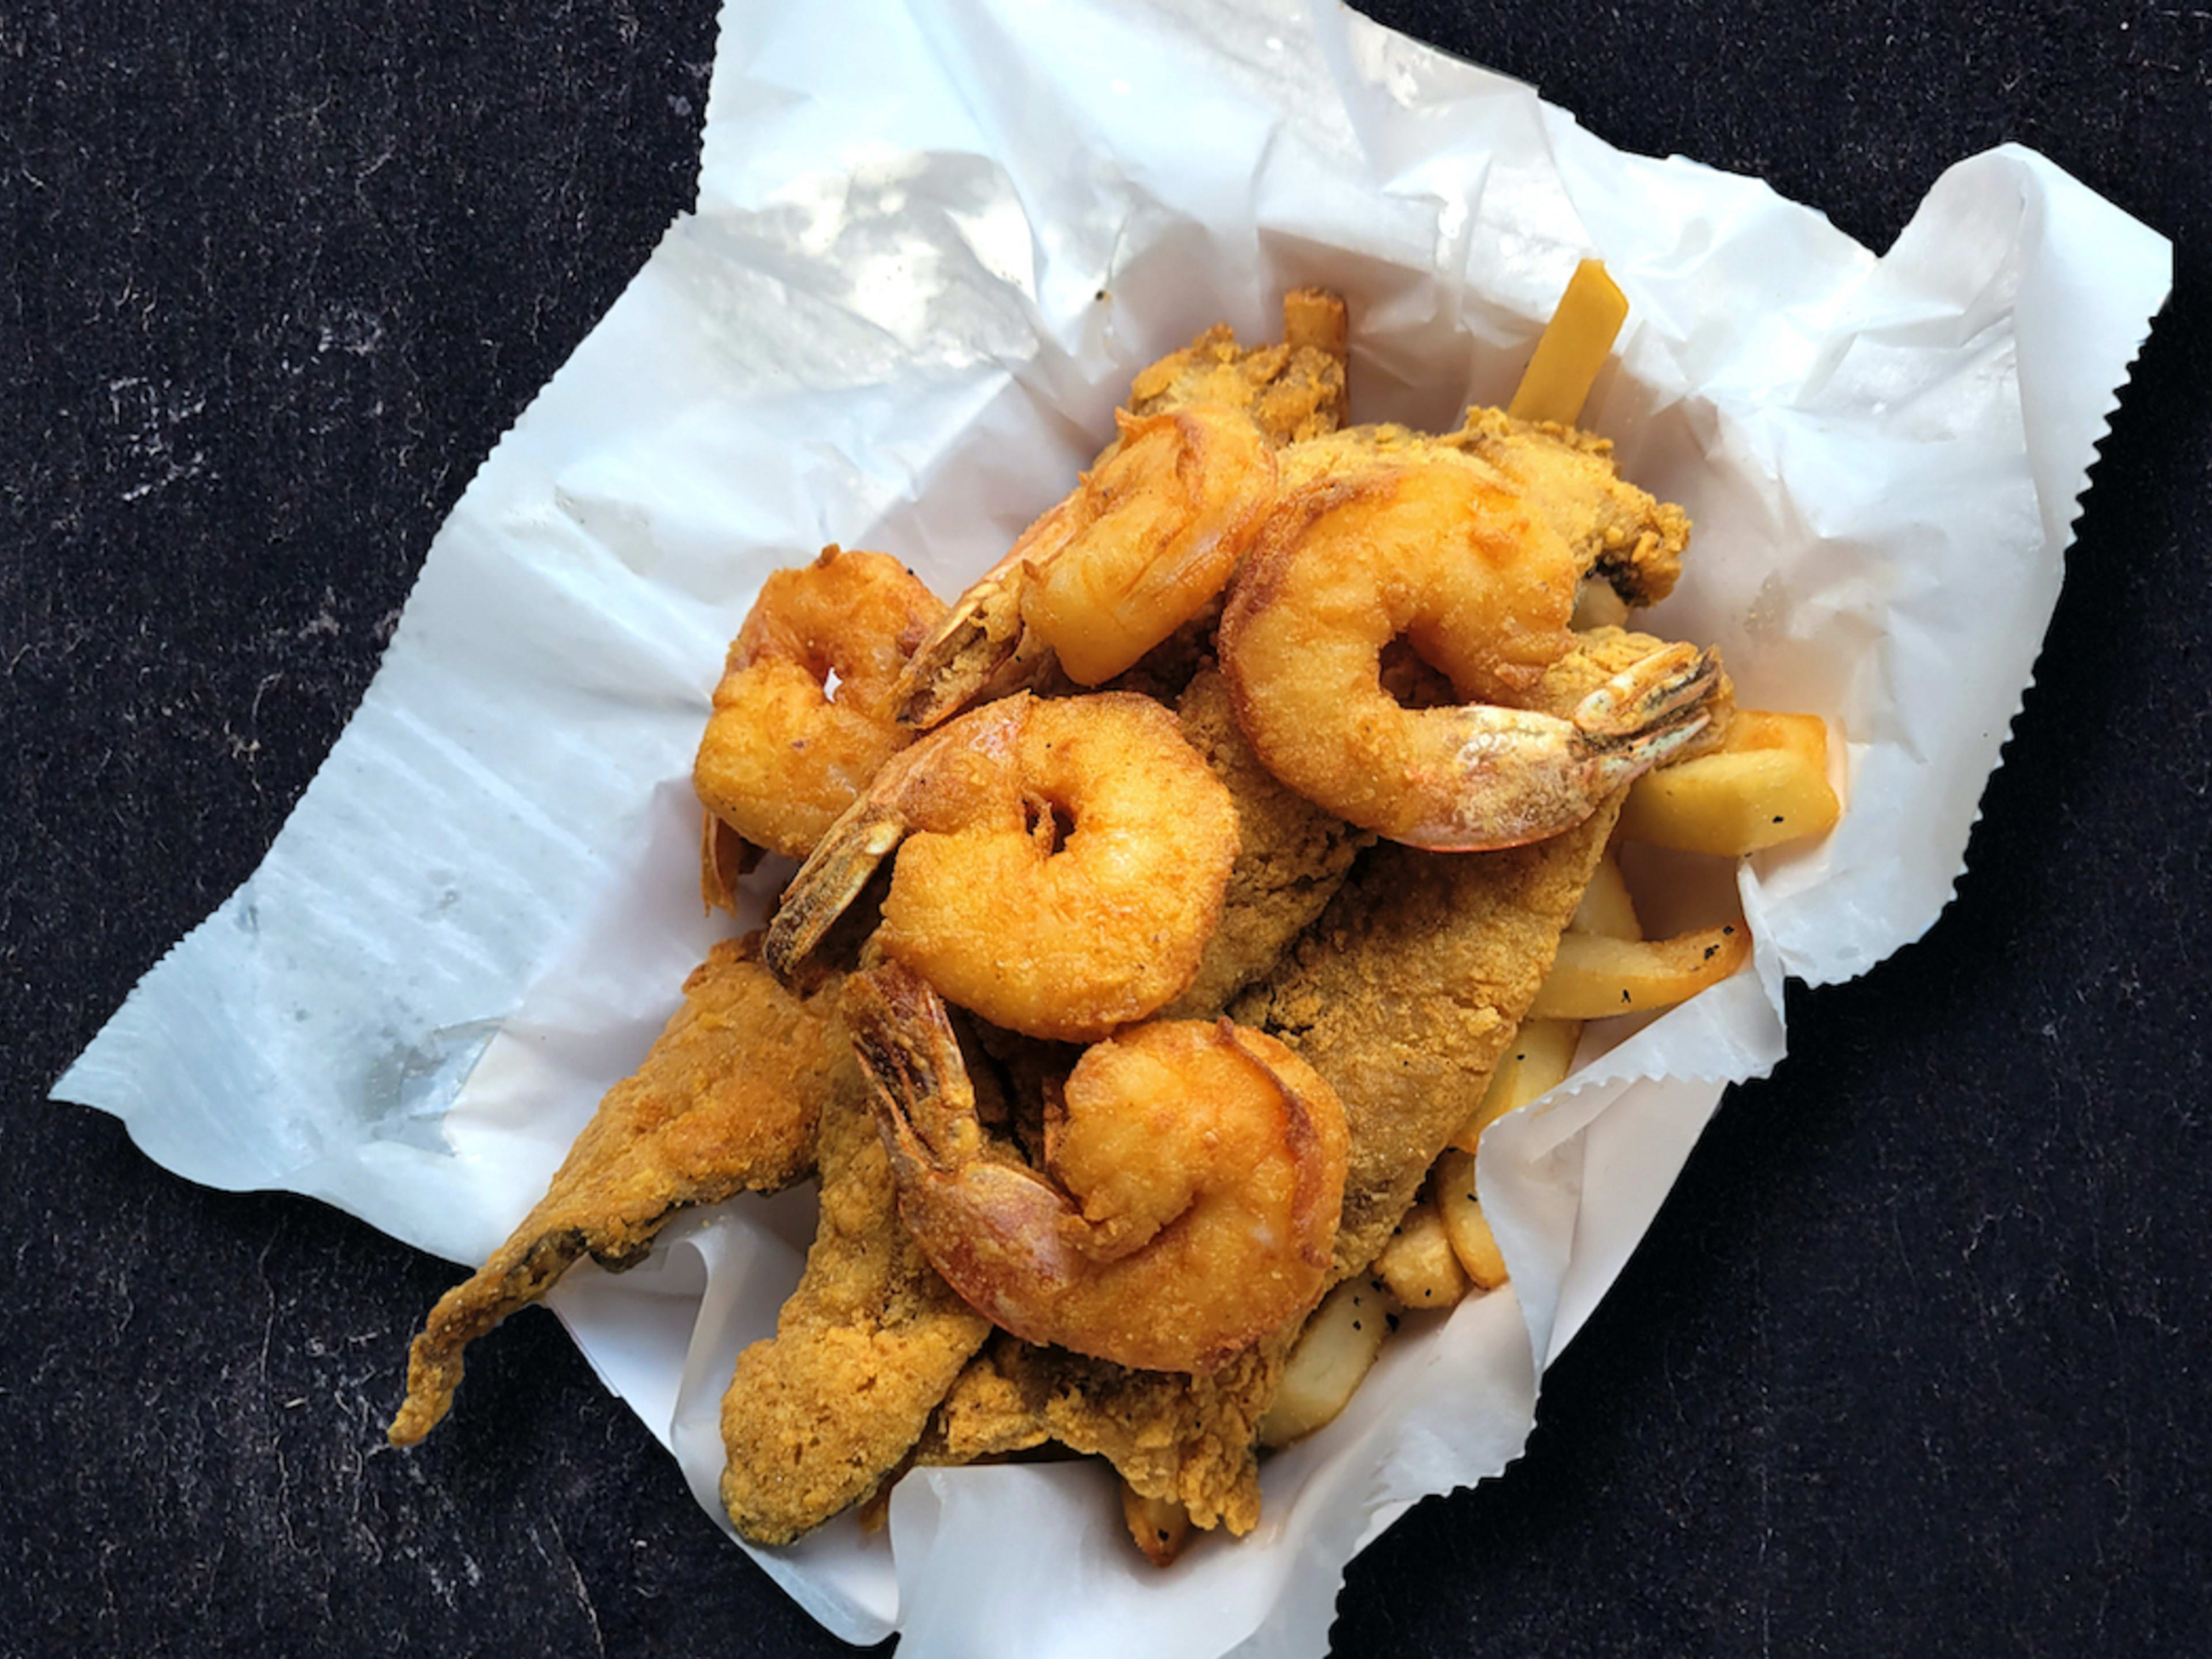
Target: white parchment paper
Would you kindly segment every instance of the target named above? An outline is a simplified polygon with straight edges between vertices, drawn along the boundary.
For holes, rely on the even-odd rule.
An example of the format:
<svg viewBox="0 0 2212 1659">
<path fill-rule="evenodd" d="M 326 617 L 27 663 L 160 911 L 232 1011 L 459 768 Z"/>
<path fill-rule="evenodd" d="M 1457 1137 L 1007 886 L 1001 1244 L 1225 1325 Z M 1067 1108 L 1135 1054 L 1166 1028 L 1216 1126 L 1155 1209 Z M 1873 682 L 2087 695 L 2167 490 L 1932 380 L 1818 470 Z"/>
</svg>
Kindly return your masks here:
<svg viewBox="0 0 2212 1659">
<path fill-rule="evenodd" d="M 1600 254 L 1632 302 L 1629 328 L 1584 413 L 1638 483 L 1687 507 L 1698 526 L 1687 579 L 1649 625 L 1721 645 L 1744 702 L 1827 715 L 1849 811 L 1824 843 L 1747 860 L 1738 886 L 1759 945 L 1753 969 L 1607 1048 L 1557 1092 L 1486 1136 L 1479 1175 L 1515 1284 L 1392 1346 L 1342 1419 L 1267 1466 L 1265 1521 L 1249 1540 L 1205 1540 L 1170 1574 L 1135 1563 L 1098 1470 L 1080 1465 L 922 1472 L 898 1487 L 887 1538 L 843 1524 L 758 1559 L 830 1628 L 860 1642 L 903 1631 L 902 1656 L 1121 1653 L 1137 1632 L 1162 1656 L 1318 1654 L 1344 1562 L 1417 1497 L 1496 1474 L 1523 1443 L 1540 1374 L 1619 1273 L 1724 1088 L 1782 1054 L 1781 982 L 1847 978 L 1921 933 L 1948 898 L 1984 782 L 2030 675 L 2094 445 L 2170 277 L 2166 245 L 2032 153 L 2008 148 L 1960 162 L 1880 258 L 1756 181 L 1613 151 L 1530 91 L 1328 6 L 1172 0 L 864 0 L 836 9 L 736 3 L 724 14 L 697 204 L 490 458 L 446 524 L 363 705 L 253 878 L 146 977 L 56 1090 L 120 1115 L 149 1154 L 196 1181 L 313 1194 L 458 1262 L 479 1260 L 526 1211 L 603 1091 L 636 1063 L 715 931 L 696 905 L 689 766 L 724 647 L 765 573 L 832 541 L 894 550 L 947 594 L 988 564 L 1097 450 L 1133 371 L 1218 319 L 1272 338 L 1286 287 L 1327 283 L 1351 303 L 1355 417 L 1449 426 L 1466 403 L 1502 400 L 1576 260 Z M 630 1274 L 576 1271 L 553 1300 L 596 1367 L 668 1445 L 710 1511 L 720 1455 L 714 1407 L 738 1348 L 770 1329 L 811 1231 L 800 1194 L 688 1218 Z"/>
</svg>

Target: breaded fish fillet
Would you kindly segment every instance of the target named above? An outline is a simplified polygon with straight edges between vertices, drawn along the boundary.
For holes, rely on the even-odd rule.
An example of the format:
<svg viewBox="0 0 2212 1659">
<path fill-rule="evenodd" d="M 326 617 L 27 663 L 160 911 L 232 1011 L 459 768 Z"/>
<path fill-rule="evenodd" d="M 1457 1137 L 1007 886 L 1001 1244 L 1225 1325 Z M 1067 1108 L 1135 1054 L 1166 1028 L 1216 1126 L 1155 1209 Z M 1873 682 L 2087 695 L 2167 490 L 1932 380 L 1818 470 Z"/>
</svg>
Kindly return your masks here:
<svg viewBox="0 0 2212 1659">
<path fill-rule="evenodd" d="M 1649 605 L 1667 596 L 1677 581 L 1692 526 L 1685 512 L 1619 477 L 1611 441 L 1567 426 L 1517 421 L 1492 408 L 1469 410 L 1460 431 L 1438 437 L 1392 424 L 1347 428 L 1299 443 L 1281 456 L 1281 478 L 1285 489 L 1378 460 L 1455 458 L 1521 495 L 1569 544 L 1581 573 L 1606 581 L 1631 605 Z"/>
<path fill-rule="evenodd" d="M 1390 1236 L 1437 1154 L 1477 1101 L 1544 976 L 1619 813 L 1618 795 L 1573 830 L 1528 847 L 1482 854 L 1437 854 L 1386 842 L 1372 849 L 1288 963 L 1235 1005 L 1231 1017 L 1274 1034 L 1329 1080 L 1345 1103 L 1352 1145 L 1333 1276 L 1340 1279 L 1364 1268 Z"/>
<path fill-rule="evenodd" d="M 842 1063 L 854 1081 L 824 1108 L 819 1130 L 821 1218 L 800 1283 L 780 1312 L 776 1334 L 741 1353 L 720 1413 L 726 1462 L 720 1491 L 731 1520 L 744 1537 L 763 1545 L 787 1544 L 872 1493 L 901 1468 L 938 1404 L 992 1328 L 938 1276 L 899 1220 L 889 1163 L 866 1091 L 848 1053 Z"/>
<path fill-rule="evenodd" d="M 1692 524 L 1680 507 L 1658 500 L 1619 477 L 1611 441 L 1568 425 L 1518 421 L 1496 409 L 1469 409 L 1461 429 L 1441 441 L 1489 462 L 1510 475 L 1575 549 L 1585 573 L 1607 581 L 1630 605 L 1650 605 L 1667 597 L 1678 580 Z"/>
<path fill-rule="evenodd" d="M 1302 441 L 1336 430 L 1346 419 L 1347 318 L 1341 297 L 1324 290 L 1309 289 L 1289 291 L 1284 299 L 1285 338 L 1279 344 L 1242 347 L 1227 325 L 1217 325 L 1197 337 L 1191 345 L 1149 366 L 1136 376 L 1131 387 L 1130 412 L 1140 416 L 1205 403 L 1243 409 L 1277 445 Z"/>
<path fill-rule="evenodd" d="M 1224 1527 L 1240 1536 L 1257 1524 L 1261 1504 L 1255 1445 L 1258 1424 L 1278 1389 L 1288 1336 L 1271 1337 L 1205 1376 L 1130 1370 L 1060 1349 L 1030 1346 L 1001 1333 L 964 1372 L 937 1413 L 915 1458 L 923 1464 L 963 1464 L 1055 1442 L 1077 1453 L 1103 1455 L 1139 1495 L 1181 1503 L 1200 1528 Z"/>
<path fill-rule="evenodd" d="M 787 988 L 760 963 L 758 934 L 719 943 L 684 985 L 684 1001 L 635 1073 L 608 1091 L 540 1200 L 504 1243 L 473 1275 L 441 1297 L 411 1346 L 407 1395 L 388 1433 L 394 1444 L 414 1444 L 445 1415 L 462 1375 L 464 1347 L 515 1310 L 541 1298 L 574 1263 L 587 1255 L 610 1268 L 634 1265 L 674 1213 L 746 1190 L 769 1192 L 793 1184 L 813 1168 L 817 1120 L 830 1099 L 860 1097 L 861 1085 L 836 1008 L 836 976 L 820 975 L 803 995 Z"/>
<path fill-rule="evenodd" d="M 1226 683 L 1218 668 L 1206 668 L 1193 678 L 1176 705 L 1182 732 L 1229 789 L 1236 808 L 1240 839 L 1224 900 L 1221 921 L 1205 948 L 1195 980 L 1158 1018 L 1197 1018 L 1218 1016 L 1235 994 L 1273 967 L 1289 945 L 1317 916 L 1349 872 L 1358 850 L 1374 838 L 1286 787 L 1263 767 L 1237 726 Z"/>
</svg>

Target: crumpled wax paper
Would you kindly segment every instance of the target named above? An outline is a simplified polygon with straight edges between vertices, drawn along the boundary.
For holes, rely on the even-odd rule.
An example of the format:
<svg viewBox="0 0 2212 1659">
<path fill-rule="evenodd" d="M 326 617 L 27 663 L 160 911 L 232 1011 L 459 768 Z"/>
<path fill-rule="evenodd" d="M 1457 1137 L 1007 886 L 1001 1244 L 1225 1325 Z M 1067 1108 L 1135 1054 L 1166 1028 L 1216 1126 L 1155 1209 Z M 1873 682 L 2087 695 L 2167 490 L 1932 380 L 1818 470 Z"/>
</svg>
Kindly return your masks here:
<svg viewBox="0 0 2212 1659">
<path fill-rule="evenodd" d="M 456 1262 L 480 1260 L 526 1210 L 603 1091 L 639 1060 L 718 927 L 698 907 L 689 766 L 723 652 L 765 573 L 832 542 L 891 550 L 947 594 L 986 568 L 1095 453 L 1134 370 L 1218 319 L 1271 339 L 1285 289 L 1320 283 L 1350 302 L 1355 418 L 1449 427 L 1465 404 L 1504 399 L 1575 262 L 1599 254 L 1631 300 L 1631 320 L 1584 412 L 1638 483 L 1686 506 L 1698 526 L 1685 583 L 1648 625 L 1721 646 L 1743 702 L 1826 715 L 1848 812 L 1824 842 L 1746 860 L 1737 886 L 1758 942 L 1753 969 L 1645 1026 L 1592 1041 L 1582 1073 L 1485 1138 L 1479 1177 L 1514 1284 L 1394 1343 L 1342 1419 L 1267 1464 L 1265 1520 L 1249 1540 L 1204 1539 L 1168 1574 L 1136 1560 L 1097 1468 L 1078 1464 L 915 1472 L 896 1488 L 887 1536 L 863 1539 L 849 1520 L 758 1560 L 833 1631 L 858 1642 L 902 1630 L 903 1658 L 1015 1651 L 1319 1654 L 1344 1562 L 1417 1498 L 1496 1474 L 1521 1449 L 1541 1372 L 1619 1272 L 1729 1080 L 1761 1073 L 1782 1054 L 1781 981 L 1847 978 L 1921 933 L 1949 896 L 1982 787 L 2031 673 L 2094 447 L 2170 277 L 2166 244 L 2031 152 L 2008 147 L 1960 163 L 1881 258 L 1755 180 L 1614 151 L 1528 90 L 1331 7 L 1177 0 L 866 0 L 833 9 L 738 3 L 724 13 L 696 213 L 678 222 L 618 303 L 501 443 L 445 525 L 365 702 L 254 876 L 146 977 L 56 1090 L 120 1115 L 150 1156 L 198 1182 L 313 1194 Z M 688 1217 L 629 1275 L 578 1268 L 553 1301 L 597 1369 L 674 1450 L 701 1501 L 717 1514 L 715 1403 L 739 1346 L 769 1331 L 811 1231 L 804 1193 Z"/>
</svg>

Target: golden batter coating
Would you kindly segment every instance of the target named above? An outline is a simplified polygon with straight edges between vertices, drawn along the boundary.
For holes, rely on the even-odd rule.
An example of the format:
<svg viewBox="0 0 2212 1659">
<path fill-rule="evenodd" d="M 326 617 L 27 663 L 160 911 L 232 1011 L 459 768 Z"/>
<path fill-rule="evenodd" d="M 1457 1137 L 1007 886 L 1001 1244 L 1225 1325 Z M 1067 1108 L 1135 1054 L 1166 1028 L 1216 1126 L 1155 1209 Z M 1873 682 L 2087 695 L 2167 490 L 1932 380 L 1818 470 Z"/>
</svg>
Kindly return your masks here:
<svg viewBox="0 0 2212 1659">
<path fill-rule="evenodd" d="M 1133 381 L 1129 409 L 1138 416 L 1208 403 L 1243 410 L 1278 445 L 1303 441 L 1336 430 L 1346 419 L 1347 319 L 1342 299 L 1322 289 L 1293 289 L 1284 297 L 1285 339 L 1278 344 L 1242 347 L 1227 325 L 1218 325 L 1199 336 L 1190 346 L 1147 367 Z"/>
<path fill-rule="evenodd" d="M 933 1410 L 992 1328 L 937 1275 L 899 1220 L 890 1167 L 873 1112 L 854 1072 L 854 1083 L 824 1109 L 820 1126 L 821 1215 L 801 1281 L 780 1313 L 776 1334 L 742 1352 L 720 1412 L 726 1462 L 720 1492 L 732 1523 L 747 1540 L 767 1545 L 788 1543 L 872 1494 L 902 1466 Z"/>
<path fill-rule="evenodd" d="M 1620 808 L 1617 797 L 1581 827 L 1551 841 L 1502 853 L 1441 855 L 1387 844 L 1367 852 L 1309 933 L 1230 1012 L 1298 1051 L 1340 1094 L 1352 1132 L 1350 1166 L 1332 1277 L 1341 1279 L 1364 1269 L 1388 1240 L 1437 1155 L 1481 1092 L 1548 966 Z M 1295 1331 L 1283 1331 L 1206 1376 L 1130 1370 L 1060 1351 L 997 1339 L 964 1370 L 917 1452 L 918 1462 L 955 1463 L 1032 1449 L 1048 1442 L 1106 1456 L 1138 1494 L 1184 1504 L 1197 1526 L 1247 1532 L 1258 1521 L 1257 1424 L 1272 1403 Z M 1582 635 L 1530 698 L 1538 708 L 1568 707 L 1662 641 L 1610 628 Z M 1714 695 L 1717 726 L 1728 716 L 1726 684 Z"/>
<path fill-rule="evenodd" d="M 677 1212 L 747 1190 L 774 1191 L 801 1179 L 813 1166 L 817 1120 L 829 1100 L 861 1097 L 862 1086 L 836 1007 L 838 980 L 818 975 L 803 993 L 787 988 L 760 963 L 757 935 L 719 943 L 684 983 L 684 1000 L 635 1073 L 608 1091 L 537 1206 L 476 1273 L 441 1297 L 411 1346 L 407 1395 L 389 1431 L 393 1444 L 416 1443 L 445 1415 L 463 1373 L 463 1349 L 511 1313 L 543 1297 L 569 1267 L 586 1255 L 610 1268 L 633 1265 Z"/>
<path fill-rule="evenodd" d="M 1555 423 L 1518 421 L 1495 409 L 1469 409 L 1461 430 L 1440 441 L 1480 458 L 1510 475 L 1576 550 L 1583 572 L 1606 580 L 1631 605 L 1650 605 L 1667 597 L 1678 580 L 1692 526 L 1678 505 L 1662 501 L 1619 477 L 1612 441 L 1581 429 Z"/>
<path fill-rule="evenodd" d="M 1195 980 L 1159 1017 L 1196 1019 L 1219 1014 L 1237 993 L 1273 967 L 1292 940 L 1313 921 L 1348 874 L 1357 854 L 1374 837 L 1312 803 L 1277 780 L 1261 763 L 1237 725 L 1225 680 L 1217 669 L 1208 668 L 1194 677 L 1176 707 L 1182 733 L 1229 791 L 1237 815 L 1238 842 L 1218 925 L 1202 953 Z"/>
<path fill-rule="evenodd" d="M 1200 1528 L 1224 1527 L 1235 1536 L 1249 1532 L 1260 1517 L 1256 1427 L 1279 1384 L 1289 1335 L 1280 1333 L 1243 1352 L 1210 1374 L 1195 1375 L 1130 1370 L 1058 1349 L 1031 1346 L 1000 1334 L 960 1376 L 916 1451 L 917 1463 L 960 1464 L 1033 1449 L 1051 1441 L 1079 1454 L 1103 1455 L 1139 1495 L 1181 1503 Z"/>
<path fill-rule="evenodd" d="M 1573 427 L 1518 421 L 1495 409 L 1473 408 L 1457 432 L 1437 436 L 1389 424 L 1347 428 L 1299 443 L 1281 456 L 1281 489 L 1345 474 L 1376 462 L 1411 464 L 1447 456 L 1471 468 L 1486 482 L 1520 495 L 1571 551 L 1579 574 L 1605 580 L 1631 605 L 1649 605 L 1668 596 L 1676 581 L 1692 526 L 1680 506 L 1662 501 L 1620 477 L 1611 441 Z"/>
</svg>

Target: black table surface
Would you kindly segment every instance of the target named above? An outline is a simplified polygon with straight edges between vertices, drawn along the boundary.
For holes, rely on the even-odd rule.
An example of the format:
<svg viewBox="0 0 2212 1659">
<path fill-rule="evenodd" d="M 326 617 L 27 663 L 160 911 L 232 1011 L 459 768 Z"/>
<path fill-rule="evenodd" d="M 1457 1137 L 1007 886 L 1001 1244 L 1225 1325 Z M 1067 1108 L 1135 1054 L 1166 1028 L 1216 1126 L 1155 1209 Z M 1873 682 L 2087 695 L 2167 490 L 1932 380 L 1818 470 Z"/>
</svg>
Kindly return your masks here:
<svg viewBox="0 0 2212 1659">
<path fill-rule="evenodd" d="M 0 8 L 0 957 L 6 1084 L 0 1652 L 805 1654 L 840 1652 L 695 1508 L 670 1463 L 541 1311 L 521 1316 L 473 1356 L 464 1410 L 411 1455 L 381 1447 L 410 1330 L 454 1272 L 308 1200 L 203 1190 L 151 1164 L 106 1115 L 48 1103 L 46 1091 L 144 970 L 252 871 L 364 690 L 435 528 L 496 438 L 617 295 L 690 193 L 714 42 L 709 4 L 218 4 Z M 1612 143 L 1757 173 L 1879 249 L 1948 163 L 2008 139 L 2030 143 L 2177 243 L 2177 283 L 2105 446 L 2055 620 L 1949 910 L 1925 939 L 1853 986 L 1790 996 L 1791 1055 L 1771 1079 L 1732 1092 L 1618 1288 L 1547 1380 L 1533 1441 L 1503 1479 L 1419 1507 L 1352 1565 L 1333 1637 L 1340 1654 L 2212 1652 L 2209 1245 L 2212 1241 L 2203 939 L 2212 792 L 2207 638 L 2212 13 L 2190 4 L 1882 3 L 1571 9 L 1425 0 L 1375 7 L 1389 21 L 1538 85 Z"/>
</svg>

